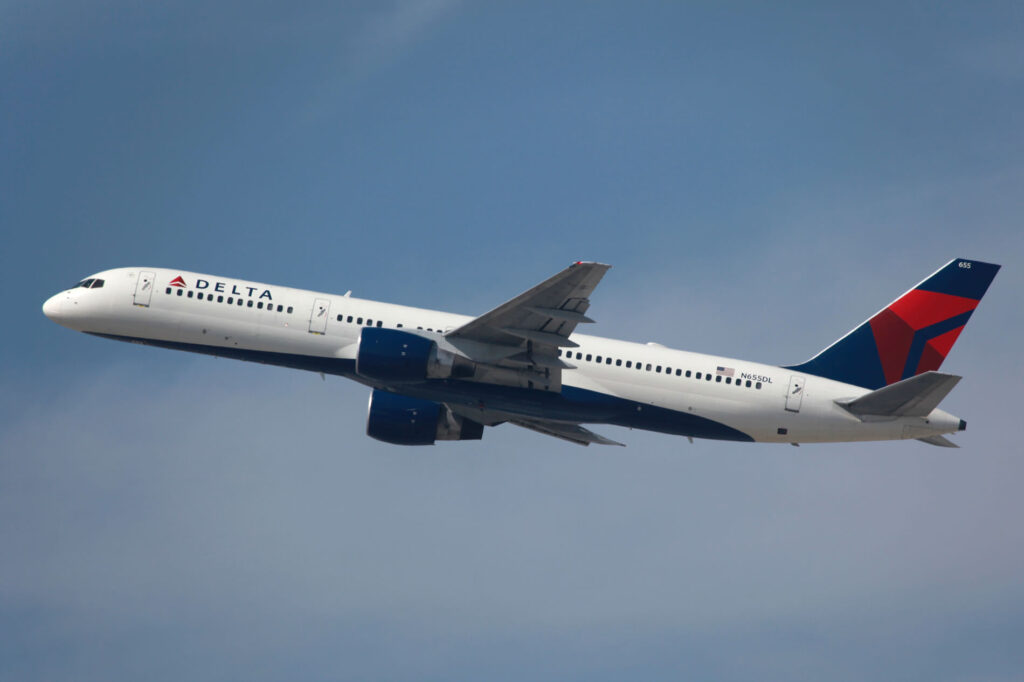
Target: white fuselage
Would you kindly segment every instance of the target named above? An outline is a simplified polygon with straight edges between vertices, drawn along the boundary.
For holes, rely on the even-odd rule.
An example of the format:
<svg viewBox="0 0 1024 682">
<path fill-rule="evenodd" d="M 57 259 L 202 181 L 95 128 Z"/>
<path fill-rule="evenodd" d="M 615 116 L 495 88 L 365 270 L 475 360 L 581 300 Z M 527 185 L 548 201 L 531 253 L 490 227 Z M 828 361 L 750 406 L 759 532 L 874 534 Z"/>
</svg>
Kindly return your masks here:
<svg viewBox="0 0 1024 682">
<path fill-rule="evenodd" d="M 53 296 L 43 307 L 48 317 L 75 330 L 133 341 L 338 374 L 373 385 L 353 371 L 361 327 L 378 326 L 442 334 L 471 320 L 469 316 L 181 271 L 156 268 L 120 268 L 91 276 L 104 282 L 102 288 L 74 288 Z M 573 367 L 562 371 L 562 392 L 570 400 L 575 396 L 610 398 L 638 413 L 637 421 L 620 409 L 611 417 L 598 408 L 588 421 L 612 423 L 690 436 L 686 428 L 672 425 L 673 413 L 683 422 L 695 416 L 747 437 L 735 439 L 790 443 L 882 440 L 929 437 L 958 431 L 959 419 L 937 408 L 926 417 L 858 418 L 834 401 L 864 396 L 868 389 L 764 364 L 574 333 L 571 338 L 580 347 L 564 350 L 562 360 Z M 658 410 L 657 423 L 640 420 L 645 408 Z M 186 286 L 171 285 L 174 278 L 182 278 Z M 697 432 L 691 435 L 729 438 Z"/>
</svg>

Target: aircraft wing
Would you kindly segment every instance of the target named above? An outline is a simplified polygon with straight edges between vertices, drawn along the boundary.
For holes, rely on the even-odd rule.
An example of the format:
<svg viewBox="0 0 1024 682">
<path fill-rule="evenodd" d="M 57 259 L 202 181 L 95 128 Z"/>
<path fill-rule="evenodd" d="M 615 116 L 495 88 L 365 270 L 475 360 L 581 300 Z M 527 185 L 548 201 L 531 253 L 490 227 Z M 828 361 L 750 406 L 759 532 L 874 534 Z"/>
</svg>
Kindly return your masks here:
<svg viewBox="0 0 1024 682">
<path fill-rule="evenodd" d="M 604 437 L 577 424 L 533 419 L 513 419 L 510 423 L 548 435 L 586 446 L 592 443 L 607 445 L 625 446 L 624 444 Z"/>
<path fill-rule="evenodd" d="M 584 315 L 590 305 L 589 297 L 611 265 L 592 262 L 577 262 L 541 283 L 488 312 L 449 332 L 444 337 L 456 346 L 465 341 L 501 349 L 502 363 L 529 367 L 549 375 L 569 366 L 558 358 L 558 348 L 578 346 L 568 339 L 578 324 L 594 322 Z M 553 385 L 561 385 L 556 376 Z"/>
<path fill-rule="evenodd" d="M 624 444 L 604 437 L 583 427 L 578 423 L 550 420 L 539 418 L 527 417 L 497 410 L 450 403 L 445 403 L 451 411 L 461 416 L 478 422 L 488 426 L 496 426 L 506 422 L 544 434 L 586 446 L 592 443 L 606 445 L 624 446 Z"/>
</svg>

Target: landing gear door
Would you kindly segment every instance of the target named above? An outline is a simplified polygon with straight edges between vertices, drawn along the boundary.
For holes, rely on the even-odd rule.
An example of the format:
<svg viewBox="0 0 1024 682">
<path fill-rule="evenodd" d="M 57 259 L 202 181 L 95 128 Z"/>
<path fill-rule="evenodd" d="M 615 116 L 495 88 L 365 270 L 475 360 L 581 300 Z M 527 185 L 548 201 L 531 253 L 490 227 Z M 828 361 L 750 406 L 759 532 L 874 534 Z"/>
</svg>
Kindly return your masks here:
<svg viewBox="0 0 1024 682">
<path fill-rule="evenodd" d="M 329 316 L 329 310 L 330 304 L 329 300 L 316 298 L 311 311 L 311 316 L 309 324 L 309 332 L 316 334 L 325 334 L 327 321 Z"/>
<path fill-rule="evenodd" d="M 805 377 L 793 375 L 790 382 L 786 399 L 785 409 L 794 413 L 799 412 L 802 402 L 805 384 Z"/>
<path fill-rule="evenodd" d="M 134 304 L 138 306 L 149 307 L 154 287 L 155 274 L 152 272 L 139 272 L 134 295 Z"/>
</svg>

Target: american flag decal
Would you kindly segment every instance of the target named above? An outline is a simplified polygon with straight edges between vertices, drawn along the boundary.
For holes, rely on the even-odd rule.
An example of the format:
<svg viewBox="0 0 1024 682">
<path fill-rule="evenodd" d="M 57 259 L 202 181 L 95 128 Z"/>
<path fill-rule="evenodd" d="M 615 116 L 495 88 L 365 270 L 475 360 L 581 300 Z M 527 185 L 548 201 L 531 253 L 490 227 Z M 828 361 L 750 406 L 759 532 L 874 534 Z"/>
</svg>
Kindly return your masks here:
<svg viewBox="0 0 1024 682">
<path fill-rule="evenodd" d="M 733 377 L 735 373 L 734 368 L 729 367 L 717 366 L 716 369 L 716 375 L 728 377 Z"/>
</svg>

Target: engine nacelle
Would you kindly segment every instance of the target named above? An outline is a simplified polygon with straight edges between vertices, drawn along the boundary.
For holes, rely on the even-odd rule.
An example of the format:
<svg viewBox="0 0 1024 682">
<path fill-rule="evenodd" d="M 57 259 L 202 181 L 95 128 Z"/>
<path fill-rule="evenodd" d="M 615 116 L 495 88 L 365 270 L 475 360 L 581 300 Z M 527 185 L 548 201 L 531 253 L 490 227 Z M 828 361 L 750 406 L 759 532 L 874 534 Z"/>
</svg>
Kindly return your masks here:
<svg viewBox="0 0 1024 682">
<path fill-rule="evenodd" d="M 394 444 L 407 445 L 432 445 L 437 440 L 478 440 L 482 438 L 484 425 L 455 414 L 447 407 L 438 403 L 375 389 L 371 392 L 367 424 L 367 435 L 378 440 Z"/>
<path fill-rule="evenodd" d="M 388 382 L 406 382 L 421 381 L 428 378 L 445 378 L 451 375 L 455 357 L 450 353 L 439 351 L 436 343 L 428 338 L 400 330 L 365 326 L 361 331 L 357 353 L 355 371 L 362 376 Z"/>
</svg>

